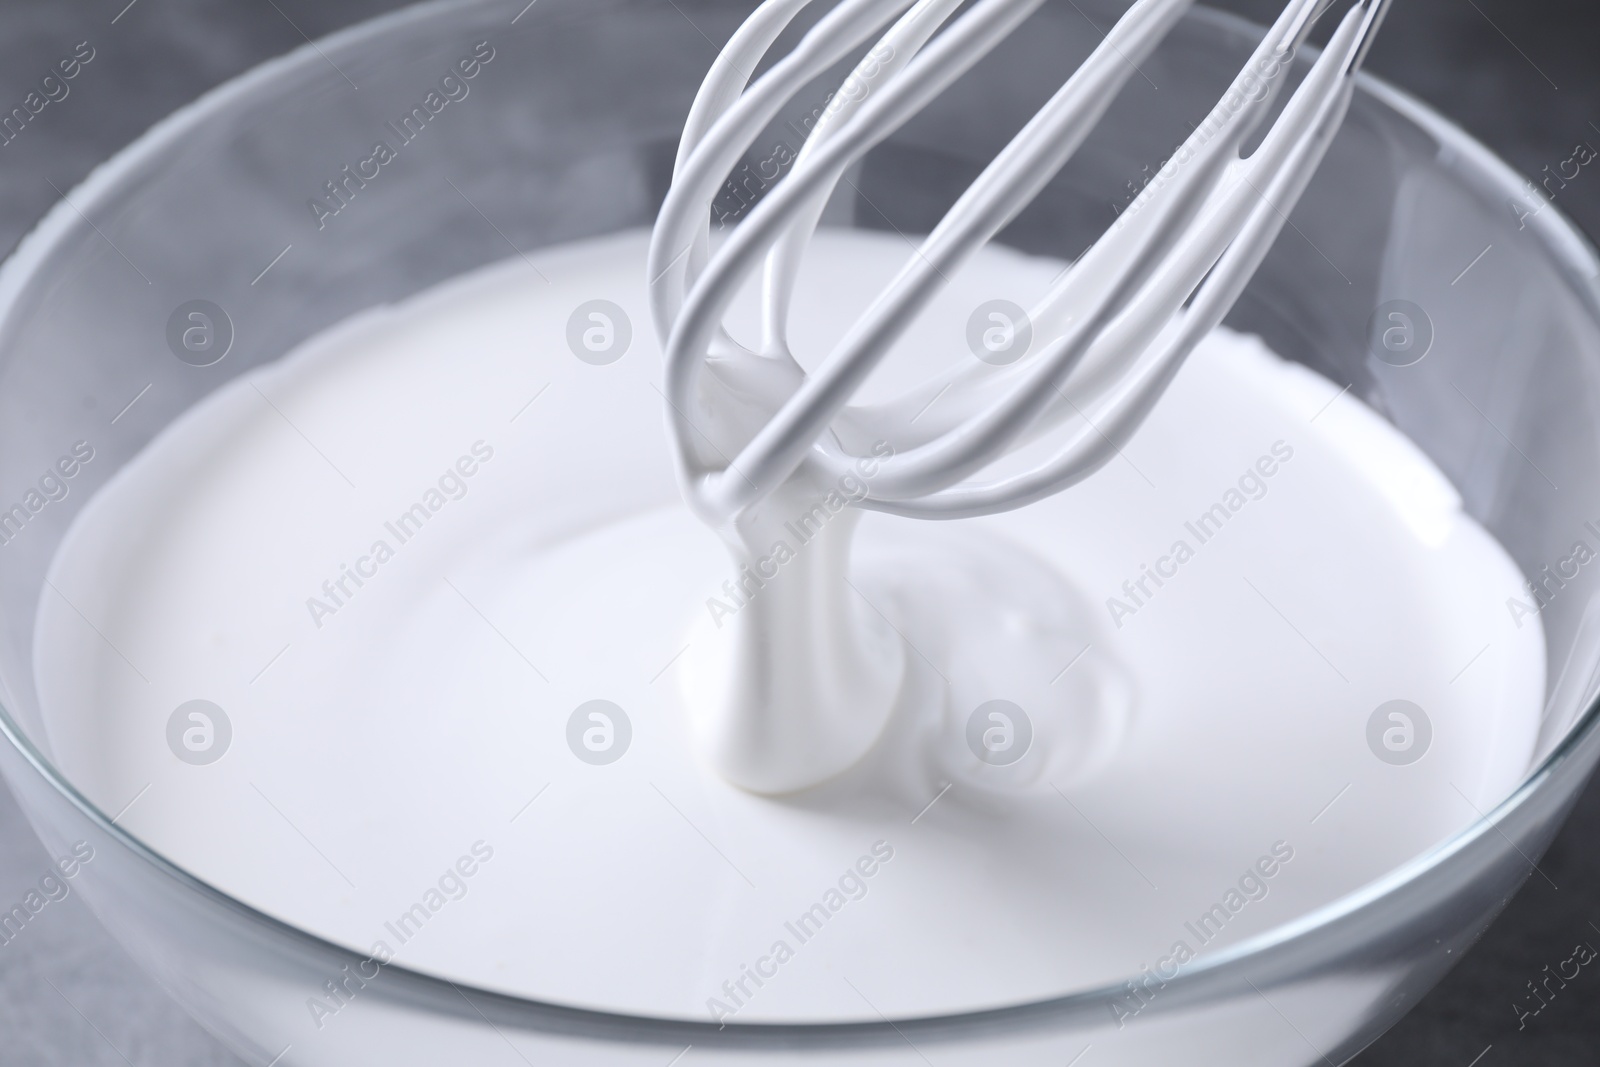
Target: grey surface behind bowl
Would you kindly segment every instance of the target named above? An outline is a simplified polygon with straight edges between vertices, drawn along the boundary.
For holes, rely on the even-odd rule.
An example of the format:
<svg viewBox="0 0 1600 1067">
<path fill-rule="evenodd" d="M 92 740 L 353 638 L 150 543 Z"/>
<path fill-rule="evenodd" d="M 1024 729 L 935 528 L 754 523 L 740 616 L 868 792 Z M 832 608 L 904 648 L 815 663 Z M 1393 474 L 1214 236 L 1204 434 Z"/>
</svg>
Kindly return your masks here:
<svg viewBox="0 0 1600 1067">
<path fill-rule="evenodd" d="M 330 31 L 402 5 L 382 0 L 234 0 L 126 0 L 76 5 L 14 0 L 0 8 L 0 102 L 8 111 L 54 63 L 86 39 L 96 51 L 65 99 L 46 107 L 20 138 L 0 148 L 0 248 L 9 249 L 43 212 L 90 170 L 160 118 L 228 77 Z M 1401 0 L 1372 59 L 1372 67 L 1461 123 L 1528 176 L 1539 178 L 1568 158 L 1579 141 L 1600 144 L 1600 9 L 1582 0 Z M 1600 790 L 1592 786 L 1533 878 L 1472 953 L 1421 1006 L 1355 1062 L 1365 1067 L 1407 1064 L 1492 1067 L 1502 1063 L 1589 1067 L 1600 1057 L 1600 977 L 1586 969 L 1520 1029 L 1513 1005 L 1527 995 L 1527 985 L 1570 957 L 1575 943 L 1600 941 L 1600 858 L 1589 844 L 1600 832 Z M 0 944 L 0 1061 L 9 1066 L 134 1064 L 167 1067 L 238 1064 L 156 989 L 102 930 L 74 894 L 42 911 L 13 941 Z M 9 911 L 48 870 L 51 863 L 7 794 L 0 792 L 0 911 Z M 1558 194 L 1557 204 L 1592 234 L 1600 234 L 1600 172 L 1585 170 Z M 1275 16 L 1279 0 L 1237 0 L 1222 5 L 1260 20 Z"/>
</svg>

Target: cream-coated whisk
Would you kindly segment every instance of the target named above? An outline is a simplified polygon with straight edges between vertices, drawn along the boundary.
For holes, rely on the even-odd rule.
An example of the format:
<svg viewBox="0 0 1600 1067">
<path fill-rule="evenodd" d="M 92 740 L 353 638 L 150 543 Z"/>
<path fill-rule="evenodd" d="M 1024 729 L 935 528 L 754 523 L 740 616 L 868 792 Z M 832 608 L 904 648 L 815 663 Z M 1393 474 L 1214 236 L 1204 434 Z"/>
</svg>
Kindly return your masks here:
<svg viewBox="0 0 1600 1067">
<path fill-rule="evenodd" d="M 733 35 L 706 77 L 685 124 L 673 181 L 654 230 L 649 262 L 652 314 L 665 347 L 668 416 L 681 485 L 691 508 L 745 556 L 763 546 L 763 515 L 845 475 L 881 440 L 893 446 L 855 506 L 914 518 L 954 518 L 1002 512 L 1056 493 L 1096 471 L 1132 436 L 1199 341 L 1221 322 L 1266 254 L 1337 132 L 1351 99 L 1354 79 L 1388 7 L 1388 0 L 1356 0 L 1320 55 L 1248 156 L 1240 151 L 1275 106 L 1296 50 L 1330 4 L 1325 0 L 1290 2 L 1219 102 L 1116 221 L 1029 312 L 1033 344 L 1022 358 L 1004 367 L 973 359 L 883 404 L 852 405 L 852 396 L 950 274 L 1021 212 L 1079 148 L 1127 80 L 1190 6 L 1190 0 L 1137 0 L 1053 97 L 988 165 L 832 350 L 807 374 L 789 348 L 788 312 L 804 254 L 830 195 L 853 163 L 898 129 L 1022 24 L 1044 0 L 978 0 L 955 18 L 961 0 L 841 0 L 759 78 L 749 76 L 808 0 L 766 0 Z M 849 552 L 841 546 L 786 582 L 802 591 L 774 597 L 740 624 L 749 632 L 731 670 L 740 675 L 713 715 L 714 759 L 733 780 L 767 792 L 799 787 L 836 773 L 871 743 L 892 685 L 885 668 L 863 661 L 859 638 L 833 592 Z M 713 252 L 708 210 L 727 174 L 796 92 L 877 39 L 832 99 L 787 174 Z M 760 269 L 763 335 L 754 349 L 735 341 L 722 324 L 738 290 Z M 1060 440 L 1040 461 L 996 475 L 987 469 L 1025 444 Z M 814 747 L 810 763 L 793 752 Z"/>
</svg>

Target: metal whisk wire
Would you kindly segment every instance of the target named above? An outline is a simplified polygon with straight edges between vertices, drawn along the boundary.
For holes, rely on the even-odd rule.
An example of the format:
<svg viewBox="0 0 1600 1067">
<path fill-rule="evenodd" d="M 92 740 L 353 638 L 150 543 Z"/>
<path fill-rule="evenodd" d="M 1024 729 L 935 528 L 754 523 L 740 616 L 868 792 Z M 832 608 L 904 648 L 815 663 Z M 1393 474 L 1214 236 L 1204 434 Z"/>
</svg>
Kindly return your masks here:
<svg viewBox="0 0 1600 1067">
<path fill-rule="evenodd" d="M 1390 0 L 1357 0 L 1254 151 L 1241 157 L 1241 147 L 1271 111 L 1295 52 L 1326 9 L 1327 0 L 1292 0 L 1219 103 L 1107 232 L 1073 264 L 1030 315 L 1037 342 L 1021 360 L 1003 368 L 976 362 L 939 375 L 885 405 L 849 405 L 854 393 L 949 275 L 1025 208 L 1084 142 L 1126 81 L 1189 8 L 1191 0 L 1138 0 L 1055 95 L 982 172 L 814 373 L 807 375 L 788 349 L 786 322 L 800 263 L 826 201 L 851 165 L 920 111 L 1023 23 L 1044 0 L 981 0 L 951 22 L 960 0 L 843 0 L 754 83 L 747 74 L 810 0 L 767 0 L 734 35 L 708 75 L 686 123 L 674 180 L 653 234 L 650 258 L 652 310 L 667 351 L 666 392 L 679 475 L 693 510 L 713 525 L 726 523 L 770 494 L 805 464 L 834 479 L 876 438 L 893 441 L 897 454 L 882 462 L 861 507 L 915 517 L 948 518 L 1007 511 L 1056 492 L 1093 473 L 1126 444 L 1199 341 L 1223 319 L 1265 256 L 1343 121 L 1360 68 Z M 788 173 L 712 255 L 708 209 L 723 180 L 758 134 L 802 87 L 882 33 L 826 110 Z M 739 287 L 763 264 L 763 336 L 759 351 L 740 346 L 721 325 Z M 999 458 L 1077 417 L 1061 448 L 1023 472 L 975 482 Z"/>
</svg>

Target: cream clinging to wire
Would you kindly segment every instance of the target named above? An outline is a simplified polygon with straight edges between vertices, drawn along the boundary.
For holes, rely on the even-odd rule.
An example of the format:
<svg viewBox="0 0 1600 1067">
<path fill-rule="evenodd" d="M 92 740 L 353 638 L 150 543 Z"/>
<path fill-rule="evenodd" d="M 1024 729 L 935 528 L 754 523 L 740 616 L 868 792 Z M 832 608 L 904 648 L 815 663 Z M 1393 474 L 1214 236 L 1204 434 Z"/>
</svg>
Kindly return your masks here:
<svg viewBox="0 0 1600 1067">
<path fill-rule="evenodd" d="M 1015 509 L 1085 478 L 1112 457 L 1139 426 L 1195 346 L 1220 323 L 1267 251 L 1343 120 L 1358 69 L 1388 0 L 1359 0 L 1347 11 L 1323 53 L 1248 158 L 1239 151 L 1273 108 L 1296 52 L 1327 0 L 1294 0 L 1264 37 L 1224 97 L 1112 227 L 1056 281 L 1031 313 L 1033 349 L 1006 367 L 971 359 L 882 405 L 851 405 L 852 396 L 951 275 L 1025 208 L 1081 145 L 1129 78 L 1188 9 L 1191 0 L 1139 0 L 974 182 L 809 375 L 790 349 L 788 319 L 799 270 L 827 200 L 852 164 L 910 119 L 1023 23 L 1044 0 L 946 0 L 841 0 L 754 82 L 748 75 L 809 0 L 766 0 L 733 36 L 709 72 L 687 118 L 673 181 L 652 236 L 648 270 L 653 314 L 667 357 L 665 392 L 678 479 L 691 509 L 724 539 L 742 576 L 784 537 L 783 520 L 808 511 L 819 494 L 865 463 L 873 477 L 823 535 L 691 659 L 711 657 L 685 675 L 709 680 L 689 693 L 708 760 L 731 782 L 769 795 L 806 789 L 849 768 L 876 744 L 903 692 L 911 655 L 862 602 L 849 577 L 852 519 L 868 509 L 919 518 L 962 518 Z M 811 131 L 792 168 L 713 252 L 709 207 L 729 171 L 796 92 L 870 45 Z M 753 349 L 740 344 L 722 325 L 736 295 L 761 270 L 762 336 Z M 1047 459 L 992 475 L 986 468 L 1031 441 Z"/>
<path fill-rule="evenodd" d="M 1190 0 L 1140 0 L 963 195 L 813 375 L 804 373 L 788 348 L 785 316 L 803 252 L 826 201 L 850 164 L 885 139 L 1022 24 L 1043 0 L 980 0 L 952 21 L 958 0 L 842 0 L 758 80 L 747 76 L 810 0 L 766 0 L 730 40 L 705 80 L 685 127 L 673 184 L 656 225 L 651 251 L 652 311 L 667 348 L 669 417 L 681 480 L 693 508 L 708 522 L 721 525 L 767 496 L 804 465 L 835 476 L 873 439 L 896 445 L 860 507 L 931 519 L 1006 511 L 1060 490 L 1093 472 L 1133 433 L 1200 338 L 1221 321 L 1266 253 L 1341 124 L 1361 64 L 1389 0 L 1361 0 L 1347 11 L 1320 57 L 1253 153 L 1241 158 L 1240 147 L 1272 109 L 1295 51 L 1327 7 L 1326 0 L 1296 0 L 1286 8 L 1221 101 L 1123 215 L 1030 313 L 1035 343 L 1023 360 L 1004 368 L 977 363 L 947 373 L 886 404 L 853 407 L 848 401 L 912 318 L 938 294 L 943 278 L 1024 209 L 1080 146 L 1130 75 L 1190 6 Z M 711 255 L 708 207 L 725 177 L 760 131 L 803 86 L 868 43 L 880 35 L 814 129 L 790 172 Z M 740 345 L 720 325 L 739 285 L 763 266 L 763 336 L 757 351 Z M 986 482 L 980 476 L 999 457 L 1054 430 L 1063 440 L 1053 456 L 1029 470 Z"/>
</svg>

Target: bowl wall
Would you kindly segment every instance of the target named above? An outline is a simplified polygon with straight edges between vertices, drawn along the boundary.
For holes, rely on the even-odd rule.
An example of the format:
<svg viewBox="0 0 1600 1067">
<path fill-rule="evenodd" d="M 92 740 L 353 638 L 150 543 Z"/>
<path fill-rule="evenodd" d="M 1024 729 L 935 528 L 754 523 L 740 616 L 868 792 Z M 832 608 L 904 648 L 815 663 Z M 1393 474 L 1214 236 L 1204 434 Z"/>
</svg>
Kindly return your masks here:
<svg viewBox="0 0 1600 1067">
<path fill-rule="evenodd" d="M 48 563 L 82 503 L 165 426 L 214 390 L 360 309 L 403 298 L 458 273 L 544 246 L 651 224 L 670 179 L 679 127 L 705 69 L 751 5 L 717 0 L 519 0 L 424 5 L 355 29 L 265 66 L 169 119 L 73 191 L 0 271 L 0 484 L 18 497 L 79 440 L 95 450 L 62 499 L 0 519 L 0 680 L 5 698 L 0 766 L 52 852 L 86 840 L 96 852 L 78 879 L 94 910 L 163 986 L 247 1062 L 294 1064 L 493 1062 L 512 1046 L 530 1062 L 662 1065 L 690 1044 L 699 1060 L 779 1064 L 826 1054 L 844 1064 L 1066 1063 L 1092 1042 L 1097 1063 L 1340 1063 L 1376 1037 L 1445 972 L 1529 874 L 1600 755 L 1593 705 L 1600 671 L 1600 610 L 1593 573 L 1556 577 L 1543 596 L 1551 682 L 1539 766 L 1519 793 L 1472 830 L 1345 901 L 1186 972 L 1125 1027 L 1109 1008 L 1120 987 L 975 1016 L 841 1026 L 696 1025 L 601 1014 L 473 992 L 392 966 L 354 992 L 336 1018 L 317 1022 L 306 1002 L 362 961 L 204 887 L 119 830 L 54 772 L 33 686 L 33 624 Z M 1323 168 L 1229 322 L 1339 383 L 1398 425 L 1457 483 L 1468 509 L 1533 577 L 1548 574 L 1579 540 L 1600 547 L 1600 288 L 1589 244 L 1479 146 L 1398 94 L 1368 82 Z M 1096 43 L 1121 4 L 1060 0 L 868 157 L 827 211 L 831 224 L 922 233 Z M 1081 153 L 1000 238 L 1015 248 L 1066 257 L 1082 251 L 1220 95 L 1256 40 L 1244 23 L 1200 11 L 1146 64 Z M 762 193 L 826 92 L 820 83 L 759 141 L 712 211 L 728 226 Z M 224 358 L 203 368 L 176 358 L 168 338 L 173 313 L 195 299 L 222 308 L 232 340 Z M 1403 300 L 1432 345 L 1422 361 L 1399 367 L 1372 324 L 1389 302 Z M 479 70 L 411 140 L 397 126 L 466 58 Z M 400 147 L 372 178 L 357 170 L 380 138 Z"/>
</svg>

